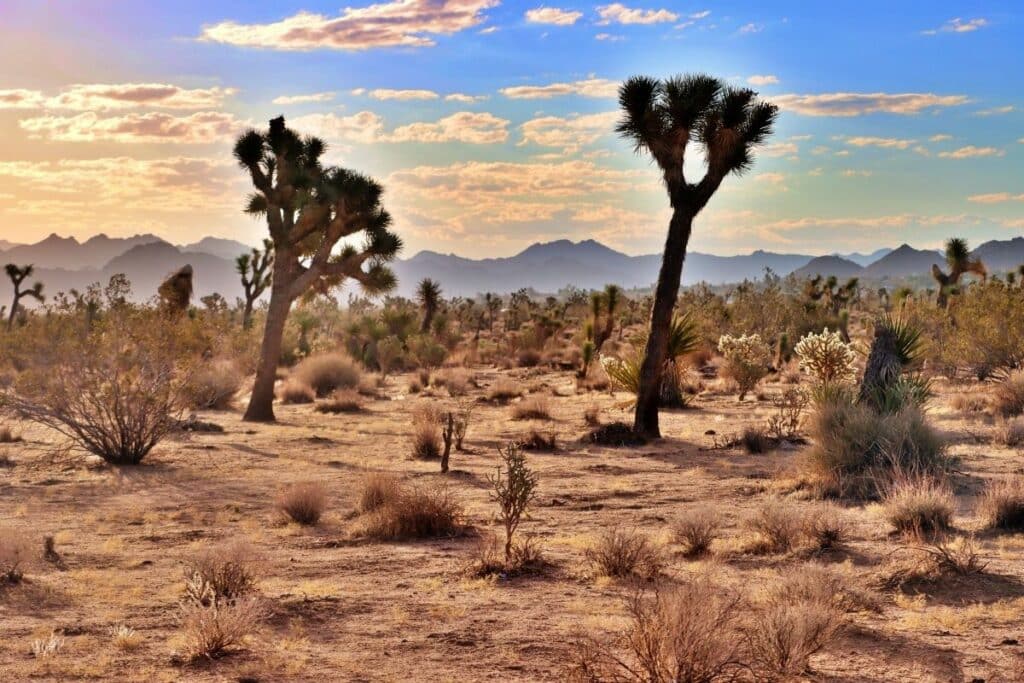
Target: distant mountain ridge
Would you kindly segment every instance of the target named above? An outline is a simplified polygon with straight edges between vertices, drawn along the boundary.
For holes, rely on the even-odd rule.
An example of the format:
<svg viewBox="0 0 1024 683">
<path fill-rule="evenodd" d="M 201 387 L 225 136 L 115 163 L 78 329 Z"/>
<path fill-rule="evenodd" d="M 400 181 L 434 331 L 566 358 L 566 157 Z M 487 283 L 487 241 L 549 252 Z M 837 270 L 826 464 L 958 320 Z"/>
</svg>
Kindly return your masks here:
<svg viewBox="0 0 1024 683">
<path fill-rule="evenodd" d="M 232 302 L 241 291 L 233 260 L 252 247 L 237 241 L 210 237 L 179 247 L 150 234 L 122 238 L 98 235 L 83 242 L 51 234 L 36 244 L 0 246 L 1 262 L 33 263 L 48 295 L 74 288 L 81 290 L 94 282 L 105 283 L 112 274 L 123 273 L 132 281 L 135 298 L 141 301 L 152 296 L 163 277 L 188 263 L 194 267 L 196 298 L 217 292 Z M 577 242 L 564 240 L 533 244 L 514 256 L 476 259 L 426 250 L 392 264 L 399 281 L 397 294 L 410 297 L 421 279 L 429 277 L 441 283 L 445 296 L 471 296 L 488 291 L 504 294 L 525 287 L 540 292 L 555 292 L 568 286 L 594 290 L 612 282 L 627 288 L 647 288 L 655 282 L 660 265 L 660 254 L 629 256 L 591 239 Z M 933 263 L 943 263 L 942 254 L 935 250 L 920 250 L 904 244 L 895 249 L 881 249 L 868 254 L 835 254 L 829 255 L 783 254 L 759 250 L 745 255 L 723 256 L 694 252 L 687 254 L 683 275 L 684 286 L 702 282 L 719 285 L 760 278 L 768 268 L 777 275 L 858 277 L 865 281 L 882 281 L 913 277 L 928 277 Z M 983 243 L 972 253 L 984 261 L 992 273 L 1009 272 L 1024 262 L 1024 237 Z M 0 304 L 10 298 L 10 282 L 0 278 Z"/>
</svg>

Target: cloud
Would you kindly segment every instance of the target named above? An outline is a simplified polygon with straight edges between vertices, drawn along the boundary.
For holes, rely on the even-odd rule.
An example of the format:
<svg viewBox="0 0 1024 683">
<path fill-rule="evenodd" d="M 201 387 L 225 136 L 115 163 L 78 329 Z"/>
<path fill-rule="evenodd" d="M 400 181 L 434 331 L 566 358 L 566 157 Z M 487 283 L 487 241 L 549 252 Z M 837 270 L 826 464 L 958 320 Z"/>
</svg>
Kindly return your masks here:
<svg viewBox="0 0 1024 683">
<path fill-rule="evenodd" d="M 363 111 L 352 115 L 346 116 L 331 113 L 325 114 L 312 114 L 295 118 L 289 123 L 297 129 L 308 131 L 323 138 L 361 144 L 421 142 L 425 143 L 462 142 L 474 144 L 490 144 L 503 142 L 508 139 L 508 121 L 487 113 L 459 112 L 434 122 L 418 122 L 401 126 L 390 132 L 385 131 L 384 121 L 378 114 L 368 111 Z"/>
<path fill-rule="evenodd" d="M 127 109 L 142 107 L 169 109 L 206 109 L 220 106 L 226 98 L 237 93 L 237 89 L 216 87 L 196 89 L 188 89 L 169 84 L 151 83 L 125 83 L 121 84 L 76 84 L 64 88 L 56 95 L 48 96 L 37 90 L 0 90 L 0 109 L 59 109 L 77 111 L 101 111 Z"/>
<path fill-rule="evenodd" d="M 617 98 L 619 83 L 608 79 L 590 78 L 589 79 L 572 82 L 562 82 L 541 86 L 515 86 L 500 89 L 500 93 L 511 99 L 547 99 L 559 96 L 574 95 L 596 98 Z"/>
<path fill-rule="evenodd" d="M 896 149 L 905 150 L 915 145 L 917 141 L 912 139 L 905 139 L 865 136 L 856 136 L 854 137 L 844 138 L 845 144 L 857 147 L 876 147 L 886 149 Z"/>
<path fill-rule="evenodd" d="M 798 154 L 800 148 L 794 142 L 785 142 L 767 143 L 758 148 L 758 153 L 764 156 L 773 157 L 794 156 Z"/>
<path fill-rule="evenodd" d="M 747 78 L 747 83 L 752 85 L 759 86 L 773 84 L 777 84 L 780 82 L 777 76 L 773 75 L 753 75 Z"/>
<path fill-rule="evenodd" d="M 963 105 L 970 101 L 966 95 L 939 95 L 928 93 L 856 93 L 838 92 L 815 94 L 786 94 L 772 97 L 771 101 L 784 109 L 808 116 L 824 116 L 851 117 L 877 113 L 908 115 L 918 114 L 926 110 Z"/>
<path fill-rule="evenodd" d="M 0 90 L 0 109 L 33 109 L 42 108 L 46 100 L 45 96 L 40 91 L 21 89 L 8 89 L 6 90 Z"/>
<path fill-rule="evenodd" d="M 936 134 L 929 137 L 929 141 L 934 143 L 939 142 L 947 141 L 952 139 L 952 136 L 947 134 Z"/>
<path fill-rule="evenodd" d="M 601 18 L 597 25 L 607 25 L 612 23 L 625 24 L 640 24 L 645 25 L 676 21 L 679 15 L 666 9 L 653 10 L 637 9 L 630 8 L 620 3 L 611 4 L 597 7 L 597 12 Z"/>
<path fill-rule="evenodd" d="M 595 40 L 601 41 L 616 42 L 624 40 L 624 36 L 606 33 L 599 33 L 594 36 Z"/>
<path fill-rule="evenodd" d="M 867 170 L 849 169 L 845 169 L 840 172 L 843 177 L 869 177 L 872 175 L 872 171 Z"/>
<path fill-rule="evenodd" d="M 332 100 L 336 97 L 336 92 L 322 92 L 310 94 L 287 96 L 278 96 L 272 100 L 272 104 L 285 105 L 290 105 L 294 104 L 327 102 Z"/>
<path fill-rule="evenodd" d="M 766 172 L 755 175 L 753 179 L 756 182 L 774 187 L 783 192 L 787 192 L 788 188 L 785 184 L 787 177 L 785 174 L 776 172 Z"/>
<path fill-rule="evenodd" d="M 1015 111 L 1015 107 L 1011 105 L 1006 105 L 987 109 L 974 112 L 974 115 L 984 117 L 1008 114 Z"/>
<path fill-rule="evenodd" d="M 942 158 L 959 159 L 982 157 L 1004 156 L 1006 151 L 991 147 L 977 147 L 973 145 L 968 145 L 952 151 L 941 152 L 937 155 Z"/>
<path fill-rule="evenodd" d="M 391 47 L 428 47 L 437 44 L 432 36 L 449 35 L 475 27 L 484 21 L 483 11 L 497 5 L 497 0 L 392 0 L 357 8 L 345 8 L 338 18 L 303 11 L 276 22 L 261 24 L 243 24 L 227 21 L 203 27 L 200 40 L 238 46 L 282 50 L 333 49 L 355 51 Z"/>
<path fill-rule="evenodd" d="M 241 130 L 245 123 L 228 113 L 216 112 L 201 112 L 182 117 L 156 112 L 107 117 L 102 117 L 93 112 L 87 112 L 74 116 L 44 116 L 19 120 L 19 126 L 33 138 L 72 142 L 87 142 L 106 141 L 122 143 L 160 143 L 201 144 L 226 141 Z"/>
<path fill-rule="evenodd" d="M 541 7 L 528 10 L 524 15 L 529 23 L 548 24 L 563 26 L 573 25 L 583 16 L 583 12 L 546 7 Z"/>
<path fill-rule="evenodd" d="M 764 28 L 763 25 L 754 23 L 748 23 L 740 27 L 739 32 L 741 34 L 749 34 L 761 32 Z"/>
<path fill-rule="evenodd" d="M 977 203 L 988 204 L 1011 202 L 1024 202 L 1024 192 L 1016 195 L 1006 192 L 1000 192 L 998 193 L 993 193 L 972 195 L 968 197 L 968 201 Z"/>
<path fill-rule="evenodd" d="M 375 89 L 368 92 L 368 96 L 374 99 L 383 100 L 397 100 L 401 101 L 422 100 L 430 100 L 439 98 L 438 93 L 429 90 L 419 89 Z"/>
<path fill-rule="evenodd" d="M 572 153 L 577 151 L 583 146 L 594 142 L 604 135 L 612 134 L 619 113 L 612 111 L 587 115 L 576 115 L 564 118 L 552 116 L 541 117 L 529 120 L 521 125 L 522 140 L 519 145 L 533 144 L 545 147 L 561 148 L 564 153 Z"/>
<path fill-rule="evenodd" d="M 955 18 L 950 20 L 937 29 L 932 29 L 921 31 L 925 35 L 936 35 L 940 33 L 964 33 L 973 32 L 988 25 L 989 21 L 984 18 L 977 18 L 966 20 L 966 21 L 961 18 Z"/>
<path fill-rule="evenodd" d="M 462 93 L 451 93 L 444 97 L 445 101 L 451 101 L 463 103 L 477 103 L 488 99 L 488 96 L 484 95 L 475 96 Z"/>
</svg>

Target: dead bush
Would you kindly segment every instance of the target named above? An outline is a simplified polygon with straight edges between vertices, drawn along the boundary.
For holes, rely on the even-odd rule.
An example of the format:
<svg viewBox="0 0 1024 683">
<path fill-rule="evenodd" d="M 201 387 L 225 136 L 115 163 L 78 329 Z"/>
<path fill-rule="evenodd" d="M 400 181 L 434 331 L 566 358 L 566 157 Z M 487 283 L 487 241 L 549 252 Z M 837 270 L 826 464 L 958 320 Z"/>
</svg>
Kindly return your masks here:
<svg viewBox="0 0 1024 683">
<path fill-rule="evenodd" d="M 487 400 L 494 402 L 503 403 L 522 396 L 524 390 L 517 383 L 512 380 L 505 378 L 498 378 L 488 389 L 486 395 Z"/>
<path fill-rule="evenodd" d="M 280 494 L 277 500 L 277 508 L 288 517 L 300 525 L 311 526 L 318 523 L 326 507 L 327 497 L 326 489 L 323 484 L 317 481 L 309 481 L 291 484 Z"/>
<path fill-rule="evenodd" d="M 802 523 L 801 533 L 809 547 L 817 551 L 831 550 L 843 546 L 849 538 L 849 525 L 842 511 L 834 505 L 825 503 L 814 506 L 805 513 Z"/>
<path fill-rule="evenodd" d="M 243 374 L 233 361 L 226 359 L 219 359 L 203 363 L 190 378 L 186 391 L 189 406 L 198 410 L 232 410 L 235 396 L 241 387 L 244 378 Z"/>
<path fill-rule="evenodd" d="M 315 411 L 322 413 L 329 414 L 352 413 L 357 413 L 363 411 L 363 405 L 359 393 L 353 390 L 341 390 L 335 392 L 326 400 L 319 402 L 316 406 Z"/>
<path fill-rule="evenodd" d="M 640 446 L 647 444 L 647 439 L 633 430 L 632 426 L 623 422 L 615 422 L 602 425 L 590 431 L 583 437 L 584 441 L 599 445 L 615 447 Z"/>
<path fill-rule="evenodd" d="M 747 426 L 741 434 L 740 441 L 747 453 L 754 454 L 760 454 L 769 451 L 774 445 L 773 440 L 769 437 L 764 428 L 756 426 Z"/>
<path fill-rule="evenodd" d="M 661 549 L 657 546 L 645 535 L 635 531 L 616 528 L 603 533 L 591 547 L 586 550 L 586 556 L 600 575 L 615 578 L 633 578 L 648 580 L 655 578 L 662 572 L 664 565 L 664 557 Z"/>
<path fill-rule="evenodd" d="M 8 444 L 22 442 L 23 438 L 20 434 L 15 434 L 9 426 L 2 426 L 0 429 L 0 444 Z"/>
<path fill-rule="evenodd" d="M 437 459 L 441 457 L 442 441 L 441 414 L 434 406 L 421 406 L 414 412 L 412 423 L 413 430 L 411 456 L 417 459 Z"/>
<path fill-rule="evenodd" d="M 289 404 L 304 404 L 313 403 L 316 397 L 314 389 L 309 385 L 294 378 L 290 378 L 285 380 L 278 392 L 278 396 L 282 403 Z"/>
<path fill-rule="evenodd" d="M 312 388 L 318 398 L 325 397 L 337 389 L 353 389 L 358 387 L 361 377 L 361 372 L 355 361 L 345 354 L 339 353 L 327 353 L 310 356 L 304 359 L 293 369 L 291 376 L 295 380 Z"/>
<path fill-rule="evenodd" d="M 0 529 L 0 584 L 15 584 L 21 581 L 25 567 L 30 558 L 30 550 L 23 534 L 9 529 Z"/>
<path fill-rule="evenodd" d="M 948 485 L 932 478 L 916 477 L 902 477 L 886 488 L 883 500 L 885 518 L 897 531 L 905 535 L 916 536 L 948 530 L 951 526 L 955 505 L 955 499 Z"/>
<path fill-rule="evenodd" d="M 592 427 L 598 427 L 601 423 L 600 417 L 601 411 L 600 405 L 592 404 L 585 409 L 584 416 L 584 421 L 587 426 Z"/>
<path fill-rule="evenodd" d="M 242 541 L 233 541 L 202 549 L 187 562 L 185 569 L 185 597 L 196 604 L 208 605 L 216 601 L 233 601 L 255 591 L 262 564 L 260 557 L 249 543 Z"/>
<path fill-rule="evenodd" d="M 794 504 L 776 499 L 770 499 L 764 503 L 746 519 L 746 527 L 758 535 L 758 542 L 752 550 L 759 552 L 787 552 L 793 548 L 800 535 L 802 524 L 802 516 L 798 508 Z"/>
<path fill-rule="evenodd" d="M 362 532 L 365 536 L 381 540 L 392 540 L 454 536 L 462 531 L 463 508 L 446 488 L 408 487 L 402 486 L 395 497 L 364 517 Z"/>
<path fill-rule="evenodd" d="M 265 616 L 265 611 L 258 599 L 254 597 L 249 597 L 230 602 L 213 602 L 207 605 L 192 603 L 184 603 L 181 608 L 181 627 L 184 643 L 184 655 L 190 660 L 215 659 L 244 648 L 248 639 Z"/>
<path fill-rule="evenodd" d="M 684 556 L 691 559 L 705 556 L 709 553 L 713 542 L 718 535 L 720 527 L 720 517 L 717 510 L 702 507 L 691 509 L 676 519 L 671 527 L 675 540 L 683 546 Z"/>
<path fill-rule="evenodd" d="M 437 374 L 434 379 L 435 385 L 445 387 L 450 397 L 461 397 L 467 394 L 472 383 L 472 375 L 466 368 L 449 368 Z"/>
<path fill-rule="evenodd" d="M 981 414 L 987 411 L 989 407 L 989 400 L 987 396 L 977 392 L 960 392 L 953 397 L 950 404 L 953 409 L 962 414 L 968 416 Z"/>
<path fill-rule="evenodd" d="M 1018 475 L 1008 479 L 1004 479 L 987 485 L 981 497 L 979 508 L 979 513 L 988 529 L 1019 530 L 1024 529 L 1024 477 Z"/>
<path fill-rule="evenodd" d="M 994 432 L 994 437 L 996 442 L 1009 447 L 1017 447 L 1024 444 L 1024 417 L 1019 416 L 1014 418 L 1004 419 L 997 423 Z"/>
<path fill-rule="evenodd" d="M 553 432 L 543 433 L 535 429 L 530 431 L 528 435 L 519 442 L 523 450 L 539 452 L 554 452 L 558 450 L 557 439 L 557 435 Z"/>
<path fill-rule="evenodd" d="M 1011 372 L 1001 381 L 996 384 L 993 390 L 992 404 L 997 415 L 1004 417 L 1014 417 L 1024 413 L 1024 370 L 1017 370 Z"/>
<path fill-rule="evenodd" d="M 522 349 L 517 356 L 517 363 L 519 367 L 534 367 L 541 363 L 542 355 L 540 351 L 532 349 Z"/>
<path fill-rule="evenodd" d="M 550 404 L 547 398 L 543 396 L 538 395 L 525 398 L 513 406 L 512 413 L 513 420 L 552 420 L 550 412 Z"/>
<path fill-rule="evenodd" d="M 370 473 L 364 478 L 357 509 L 362 513 L 372 512 L 396 500 L 400 494 L 401 488 L 400 480 L 393 475 L 386 473 Z"/>
</svg>

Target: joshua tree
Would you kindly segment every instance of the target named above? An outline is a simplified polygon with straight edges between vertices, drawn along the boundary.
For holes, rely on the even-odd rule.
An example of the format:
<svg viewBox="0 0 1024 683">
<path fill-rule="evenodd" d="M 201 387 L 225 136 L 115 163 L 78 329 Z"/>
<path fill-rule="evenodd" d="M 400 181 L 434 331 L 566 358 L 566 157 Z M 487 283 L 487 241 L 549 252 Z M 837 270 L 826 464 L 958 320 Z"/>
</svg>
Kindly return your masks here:
<svg viewBox="0 0 1024 683">
<path fill-rule="evenodd" d="M 980 259 L 971 259 L 967 241 L 962 238 L 950 238 L 945 245 L 945 254 L 946 262 L 950 270 L 949 274 L 944 273 L 937 264 L 932 264 L 932 274 L 939 286 L 937 297 L 937 302 L 940 307 L 946 307 L 949 295 L 957 290 L 960 279 L 964 274 L 969 272 L 987 280 L 987 270 Z"/>
<path fill-rule="evenodd" d="M 487 292 L 485 295 L 485 306 L 488 316 L 488 327 L 489 331 L 493 332 L 493 328 L 496 315 L 500 311 L 502 304 L 502 300 L 500 296 Z"/>
<path fill-rule="evenodd" d="M 643 76 L 630 78 L 619 89 L 619 102 L 623 115 L 616 131 L 633 143 L 636 151 L 646 150 L 659 167 L 673 213 L 669 226 L 651 314 L 650 333 L 647 341 L 634 417 L 634 431 L 650 436 L 659 436 L 658 403 L 670 327 L 693 221 L 714 194 L 726 176 L 747 170 L 753 163 L 752 150 L 770 135 L 777 113 L 777 106 L 758 100 L 754 91 L 726 86 L 718 79 L 705 75 L 686 75 L 663 81 Z M 684 168 L 687 145 L 694 139 L 704 148 L 706 171 L 698 182 L 687 181 Z"/>
<path fill-rule="evenodd" d="M 394 287 L 395 277 L 385 264 L 401 249 L 401 240 L 389 230 L 391 218 L 381 205 L 383 187 L 371 179 L 348 169 L 322 166 L 320 159 L 327 147 L 319 138 L 304 138 L 288 128 L 282 116 L 270 121 L 266 133 L 249 130 L 237 139 L 233 153 L 240 166 L 248 172 L 256 190 L 245 209 L 252 215 L 265 217 L 274 251 L 274 258 L 270 300 L 254 388 L 244 419 L 248 421 L 273 421 L 274 384 L 285 324 L 293 301 L 312 290 L 324 292 L 352 278 L 370 293 L 386 291 Z M 347 246 L 335 253 L 339 241 L 361 233 L 366 237 L 362 248 Z"/>
<path fill-rule="evenodd" d="M 193 270 L 191 265 L 185 265 L 177 271 L 168 276 L 161 284 L 158 289 L 158 296 L 165 310 L 172 314 L 184 313 L 188 308 L 193 292 Z"/>
<path fill-rule="evenodd" d="M 15 264 L 10 263 L 5 265 L 5 270 L 12 283 L 14 291 L 13 300 L 7 320 L 7 329 L 10 330 L 20 309 L 20 300 L 28 295 L 38 301 L 43 301 L 43 283 L 37 280 L 30 289 L 21 289 L 23 282 L 33 274 L 35 267 L 31 264 L 19 267 Z"/>
<path fill-rule="evenodd" d="M 621 299 L 621 288 L 613 284 L 607 284 L 598 301 L 605 307 L 605 317 L 603 327 L 598 325 L 598 311 L 595 310 L 594 319 L 594 352 L 599 353 L 603 345 L 611 336 L 614 329 L 615 315 Z"/>
<path fill-rule="evenodd" d="M 251 327 L 253 310 L 255 302 L 270 285 L 272 280 L 273 250 L 273 242 L 269 239 L 263 239 L 263 251 L 254 247 L 249 254 L 240 254 L 236 259 L 236 270 L 240 276 L 245 298 L 243 313 L 243 326 L 246 330 Z"/>
<path fill-rule="evenodd" d="M 421 326 L 421 333 L 426 333 L 430 331 L 432 321 L 440 306 L 440 302 L 442 290 L 440 284 L 429 278 L 424 278 L 419 284 L 417 288 L 417 299 L 423 311 L 423 318 Z"/>
</svg>

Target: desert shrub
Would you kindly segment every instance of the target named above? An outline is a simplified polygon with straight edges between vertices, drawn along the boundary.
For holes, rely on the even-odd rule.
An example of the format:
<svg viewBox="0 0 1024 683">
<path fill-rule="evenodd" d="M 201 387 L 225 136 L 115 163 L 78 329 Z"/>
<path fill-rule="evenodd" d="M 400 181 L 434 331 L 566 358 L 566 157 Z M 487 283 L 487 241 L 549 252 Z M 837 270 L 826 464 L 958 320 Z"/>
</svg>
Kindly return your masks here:
<svg viewBox="0 0 1024 683">
<path fill-rule="evenodd" d="M 412 446 L 411 453 L 412 457 L 418 459 L 436 459 L 441 457 L 442 442 L 441 421 L 441 412 L 432 406 L 422 406 L 413 413 L 413 421 Z"/>
<path fill-rule="evenodd" d="M 804 419 L 804 412 L 810 401 L 809 395 L 799 388 L 789 388 L 771 400 L 776 412 L 769 417 L 766 430 L 771 437 L 777 440 L 796 440 L 800 438 Z"/>
<path fill-rule="evenodd" d="M 517 355 L 517 363 L 519 367 L 534 367 L 541 363 L 542 356 L 540 350 L 530 349 L 521 349 Z"/>
<path fill-rule="evenodd" d="M 1024 477 L 1016 476 L 1009 479 L 1004 479 L 988 485 L 982 494 L 979 506 L 979 512 L 987 528 L 993 529 L 1016 530 L 1024 529 Z"/>
<path fill-rule="evenodd" d="M 965 415 L 975 415 L 984 413 L 988 410 L 990 403 L 987 396 L 978 392 L 959 392 L 951 398 L 950 405 L 953 409 Z"/>
<path fill-rule="evenodd" d="M 827 327 L 819 334 L 811 333 L 803 337 L 795 346 L 794 350 L 799 359 L 800 368 L 812 375 L 816 383 L 821 385 L 842 384 L 852 381 L 855 376 L 855 354 L 851 345 L 844 342 L 841 334 L 837 331 L 830 332 Z"/>
<path fill-rule="evenodd" d="M 255 591 L 261 567 L 261 560 L 252 546 L 244 541 L 233 541 L 202 549 L 187 561 L 185 569 L 185 594 L 187 599 L 194 603 L 206 605 L 216 601 L 232 601 Z"/>
<path fill-rule="evenodd" d="M 265 615 L 265 611 L 258 599 L 253 597 L 227 602 L 215 601 L 209 604 L 186 603 L 182 605 L 181 624 L 184 654 L 189 660 L 214 659 L 244 648 L 248 639 Z"/>
<path fill-rule="evenodd" d="M 749 668 L 744 657 L 740 628 L 744 611 L 744 602 L 740 596 L 715 584 L 702 575 L 671 589 L 655 592 L 652 598 L 636 593 L 627 604 L 630 624 L 626 631 L 609 643 L 584 638 L 578 645 L 564 678 L 574 683 L 593 683 L 597 681 L 615 681 L 637 683 L 661 683 L 738 681 Z"/>
<path fill-rule="evenodd" d="M 593 404 L 586 407 L 584 414 L 584 422 L 587 426 L 594 427 L 599 426 L 601 423 L 600 419 L 601 409 L 599 405 Z"/>
<path fill-rule="evenodd" d="M 289 518 L 301 525 L 308 526 L 317 524 L 326 508 L 327 498 L 326 488 L 318 480 L 291 484 L 284 489 L 276 501 L 277 508 Z"/>
<path fill-rule="evenodd" d="M 358 504 L 358 510 L 362 513 L 372 512 L 396 500 L 401 492 L 401 484 L 399 479 L 393 475 L 385 473 L 371 473 L 364 478 Z"/>
<path fill-rule="evenodd" d="M 883 499 L 884 513 L 887 520 L 898 532 L 908 535 L 917 536 L 950 529 L 955 508 L 955 500 L 952 492 L 947 485 L 933 478 L 915 477 L 906 476 L 900 478 L 887 486 Z"/>
<path fill-rule="evenodd" d="M 516 420 L 551 420 L 550 407 L 550 403 L 546 397 L 537 395 L 525 398 L 514 405 L 512 411 L 512 418 Z"/>
<path fill-rule="evenodd" d="M 803 518 L 800 511 L 794 504 L 776 499 L 769 499 L 746 518 L 745 525 L 748 529 L 756 533 L 758 537 L 757 542 L 753 549 L 760 552 L 787 552 L 793 548 L 800 536 Z"/>
<path fill-rule="evenodd" d="M 683 545 L 683 554 L 688 558 L 694 558 L 701 557 L 709 553 L 713 542 L 718 535 L 720 527 L 719 514 L 717 510 L 705 508 L 694 508 L 679 516 L 672 525 L 673 536 L 677 542 Z"/>
<path fill-rule="evenodd" d="M 186 391 L 189 405 L 195 409 L 230 410 L 233 406 L 234 398 L 241 386 L 243 379 L 243 375 L 234 362 L 226 359 L 219 359 L 204 363 L 197 368 L 190 378 Z"/>
<path fill-rule="evenodd" d="M 42 659 L 50 657 L 59 653 L 65 644 L 65 638 L 53 630 L 47 638 L 34 639 L 31 645 L 31 652 L 34 657 L 38 659 Z"/>
<path fill-rule="evenodd" d="M 519 385 L 512 380 L 505 378 L 498 378 L 488 389 L 486 395 L 487 400 L 495 402 L 506 402 L 512 399 L 522 396 L 523 390 Z"/>
<path fill-rule="evenodd" d="M 453 411 L 454 423 L 454 445 L 457 451 L 462 451 L 464 447 L 464 442 L 468 432 L 468 428 L 471 422 L 473 412 L 475 405 L 474 401 L 467 399 L 457 403 L 455 410 Z"/>
<path fill-rule="evenodd" d="M 349 413 L 356 413 L 363 410 L 363 406 L 358 392 L 351 390 L 341 390 L 335 392 L 327 399 L 318 403 L 315 409 L 317 412 L 330 414 Z"/>
<path fill-rule="evenodd" d="M 311 387 L 319 398 L 325 397 L 337 389 L 355 389 L 359 384 L 361 373 L 359 367 L 348 355 L 341 353 L 325 353 L 310 356 L 299 362 L 292 371 L 291 377 L 297 381 Z"/>
<path fill-rule="evenodd" d="M 553 432 L 544 433 L 536 429 L 533 429 L 519 442 L 523 450 L 542 452 L 553 452 L 558 449 L 557 442 L 557 435 Z"/>
<path fill-rule="evenodd" d="M 316 392 L 310 385 L 295 378 L 288 378 L 283 383 L 278 392 L 279 399 L 286 404 L 303 404 L 314 403 L 316 396 Z"/>
<path fill-rule="evenodd" d="M 527 467 L 525 456 L 518 444 L 510 444 L 498 450 L 501 461 L 494 476 L 488 476 L 488 482 L 491 487 L 490 497 L 498 504 L 499 509 L 498 518 L 504 527 L 505 535 L 504 553 L 506 565 L 511 567 L 514 537 L 526 508 L 535 497 L 538 480 L 537 474 Z"/>
<path fill-rule="evenodd" d="M 5 425 L 5 426 L 0 427 L 0 444 L 6 444 L 17 443 L 23 441 L 23 437 L 14 433 L 10 427 Z"/>
<path fill-rule="evenodd" d="M 380 389 L 384 387 L 386 383 L 383 375 L 373 374 L 368 374 L 362 376 L 355 392 L 362 396 L 373 398 L 378 398 Z"/>
<path fill-rule="evenodd" d="M 142 643 L 142 638 L 138 631 L 124 624 L 111 628 L 111 639 L 114 647 L 123 652 L 128 652 L 137 649 Z"/>
<path fill-rule="evenodd" d="M 398 495 L 364 517 L 363 532 L 366 536 L 380 540 L 397 540 L 409 538 L 424 538 L 453 536 L 462 531 L 463 506 L 444 488 L 400 487 Z"/>
<path fill-rule="evenodd" d="M 880 414 L 868 405 L 855 403 L 845 394 L 841 393 L 819 404 L 809 423 L 809 431 L 815 443 L 805 454 L 804 465 L 811 477 L 828 488 L 842 492 L 877 493 L 877 483 L 894 471 L 929 473 L 941 473 L 949 468 L 951 460 L 947 453 L 945 440 L 926 420 L 920 409 L 911 405 L 895 413 Z"/>
<path fill-rule="evenodd" d="M 726 361 L 722 369 L 726 377 L 735 381 L 739 388 L 739 396 L 741 400 L 756 387 L 762 378 L 768 374 L 771 358 L 770 348 L 758 334 L 746 335 L 735 337 L 727 334 L 721 336 L 718 343 L 718 349 Z"/>
<path fill-rule="evenodd" d="M 25 329 L 33 333 L 33 338 L 5 349 L 23 369 L 12 384 L 0 390 L 0 406 L 4 411 L 46 426 L 61 434 L 70 446 L 92 453 L 115 465 L 136 465 L 178 424 L 186 402 L 189 371 L 184 365 L 188 356 L 184 335 L 169 319 L 150 309 L 130 310 L 108 314 L 86 331 L 67 326 L 78 322 L 59 315 L 43 316 Z"/>
<path fill-rule="evenodd" d="M 808 545 L 815 550 L 828 550 L 840 547 L 849 539 L 849 525 L 842 511 L 834 505 L 828 504 L 822 504 L 813 507 L 805 513 L 802 522 L 801 534 Z"/>
<path fill-rule="evenodd" d="M 632 425 L 622 422 L 614 422 L 597 426 L 583 437 L 583 441 L 601 445 L 615 447 L 638 446 L 646 444 L 648 439 L 633 430 Z"/>
<path fill-rule="evenodd" d="M 636 531 L 613 528 L 600 535 L 593 545 L 586 550 L 585 554 L 599 575 L 616 578 L 636 578 L 646 580 L 654 579 L 662 572 L 665 562 L 662 550 L 645 535 Z"/>
<path fill-rule="evenodd" d="M 408 389 L 409 393 L 414 394 L 418 394 L 423 390 L 423 386 L 418 377 L 414 376 L 409 379 L 408 385 Z"/>
<path fill-rule="evenodd" d="M 764 453 L 771 449 L 774 444 L 764 428 L 757 426 L 746 426 L 740 436 L 740 441 L 747 453 L 754 454 L 759 454 Z"/>
<path fill-rule="evenodd" d="M 437 374 L 434 379 L 435 385 L 444 386 L 451 397 L 458 397 L 465 396 L 468 392 L 471 382 L 472 377 L 470 372 L 464 368 L 449 368 Z"/>
<path fill-rule="evenodd" d="M 1017 447 L 1024 443 L 1024 417 L 1019 416 L 1014 418 L 1002 420 L 996 424 L 994 432 L 994 439 L 999 443 L 1011 447 Z"/>
<path fill-rule="evenodd" d="M 9 529 L 0 529 L 0 584 L 14 584 L 20 582 L 23 577 L 23 571 L 30 558 L 30 551 L 23 534 L 15 532 Z"/>
<path fill-rule="evenodd" d="M 1021 415 L 1024 411 L 1024 371 L 1018 370 L 1010 373 L 993 387 L 992 403 L 995 412 L 1002 417 L 1012 417 Z"/>
</svg>

